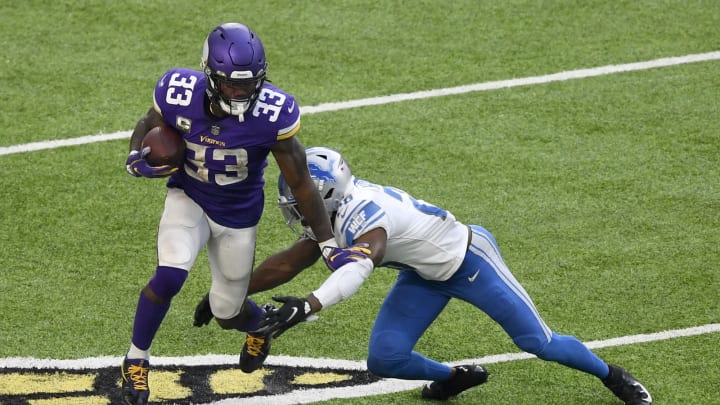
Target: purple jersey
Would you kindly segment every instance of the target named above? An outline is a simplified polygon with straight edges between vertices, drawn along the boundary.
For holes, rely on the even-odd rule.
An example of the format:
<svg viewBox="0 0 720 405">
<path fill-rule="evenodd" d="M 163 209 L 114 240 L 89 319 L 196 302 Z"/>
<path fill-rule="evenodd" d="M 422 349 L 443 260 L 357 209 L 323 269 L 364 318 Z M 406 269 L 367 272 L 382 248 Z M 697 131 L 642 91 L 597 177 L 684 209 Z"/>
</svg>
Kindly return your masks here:
<svg viewBox="0 0 720 405">
<path fill-rule="evenodd" d="M 184 167 L 169 178 L 168 187 L 182 188 L 188 196 L 201 206 L 211 219 L 221 225 L 234 228 L 250 227 L 258 224 L 264 207 L 264 172 L 271 146 L 279 141 L 294 136 L 300 126 L 300 112 L 293 96 L 266 82 L 263 86 L 252 109 L 245 113 L 243 122 L 239 121 L 237 116 L 228 116 L 221 119 L 207 113 L 206 78 L 202 72 L 188 69 L 172 69 L 163 75 L 157 83 L 154 92 L 154 106 L 167 124 L 176 128 L 183 134 L 187 147 Z"/>
</svg>

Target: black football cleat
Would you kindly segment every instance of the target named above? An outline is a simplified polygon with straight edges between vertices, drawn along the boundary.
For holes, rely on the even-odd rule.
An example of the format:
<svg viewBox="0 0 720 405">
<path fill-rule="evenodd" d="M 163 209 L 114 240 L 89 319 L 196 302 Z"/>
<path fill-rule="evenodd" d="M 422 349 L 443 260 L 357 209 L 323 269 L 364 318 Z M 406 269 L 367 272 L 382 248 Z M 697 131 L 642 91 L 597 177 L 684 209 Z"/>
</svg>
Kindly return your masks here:
<svg viewBox="0 0 720 405">
<path fill-rule="evenodd" d="M 272 337 L 270 333 L 257 332 L 248 332 L 246 336 L 246 341 L 242 349 L 239 362 L 241 370 L 246 373 L 251 373 L 262 366 L 270 351 Z M 262 308 L 265 313 L 274 309 L 274 305 L 270 304 L 265 304 Z"/>
<path fill-rule="evenodd" d="M 251 373 L 262 366 L 269 353 L 272 339 L 271 335 L 248 333 L 246 337 L 246 341 L 242 349 L 239 362 L 241 370 L 246 373 Z"/>
<path fill-rule="evenodd" d="M 149 396 L 150 392 L 148 383 L 149 361 L 144 359 L 129 359 L 125 357 L 121 365 L 122 385 L 122 397 L 125 404 L 130 405 L 144 405 L 148 404 Z"/>
<path fill-rule="evenodd" d="M 489 374 L 486 369 L 478 365 L 464 365 L 454 367 L 455 373 L 448 381 L 436 381 L 429 383 L 424 386 L 421 394 L 423 399 L 440 400 L 446 400 L 451 397 L 455 396 L 468 389 L 486 382 Z"/>
<path fill-rule="evenodd" d="M 653 401 L 649 392 L 639 381 L 623 368 L 613 365 L 609 365 L 610 372 L 607 378 L 602 383 L 608 388 L 620 399 L 627 405 L 652 405 Z"/>
</svg>

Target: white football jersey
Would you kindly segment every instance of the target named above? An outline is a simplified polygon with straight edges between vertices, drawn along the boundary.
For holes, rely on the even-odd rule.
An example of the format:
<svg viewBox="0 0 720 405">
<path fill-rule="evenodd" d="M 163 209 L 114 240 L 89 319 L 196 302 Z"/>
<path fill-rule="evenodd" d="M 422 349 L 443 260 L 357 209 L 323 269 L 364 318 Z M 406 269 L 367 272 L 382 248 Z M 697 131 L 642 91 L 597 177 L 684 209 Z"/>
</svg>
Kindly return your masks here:
<svg viewBox="0 0 720 405">
<path fill-rule="evenodd" d="M 358 179 L 340 205 L 334 223 L 334 235 L 339 247 L 348 247 L 360 236 L 375 228 L 382 228 L 386 231 L 388 240 L 382 266 L 400 269 L 415 270 L 423 279 L 443 281 L 451 277 L 460 266 L 465 257 L 469 234 L 467 226 L 460 222 L 449 212 L 421 200 L 417 200 L 406 192 L 396 188 L 374 184 Z"/>
</svg>

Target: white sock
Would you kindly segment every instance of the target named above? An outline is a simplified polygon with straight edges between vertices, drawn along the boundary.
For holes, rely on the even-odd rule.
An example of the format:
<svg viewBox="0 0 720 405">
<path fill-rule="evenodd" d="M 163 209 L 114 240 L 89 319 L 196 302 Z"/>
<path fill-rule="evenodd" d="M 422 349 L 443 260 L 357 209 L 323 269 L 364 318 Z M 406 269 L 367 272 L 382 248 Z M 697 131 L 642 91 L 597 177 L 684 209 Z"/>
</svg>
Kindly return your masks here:
<svg viewBox="0 0 720 405">
<path fill-rule="evenodd" d="M 149 350 L 144 350 L 140 349 L 133 344 L 131 343 L 130 347 L 126 355 L 127 358 L 136 359 L 142 359 L 149 360 L 150 358 L 150 354 Z"/>
</svg>

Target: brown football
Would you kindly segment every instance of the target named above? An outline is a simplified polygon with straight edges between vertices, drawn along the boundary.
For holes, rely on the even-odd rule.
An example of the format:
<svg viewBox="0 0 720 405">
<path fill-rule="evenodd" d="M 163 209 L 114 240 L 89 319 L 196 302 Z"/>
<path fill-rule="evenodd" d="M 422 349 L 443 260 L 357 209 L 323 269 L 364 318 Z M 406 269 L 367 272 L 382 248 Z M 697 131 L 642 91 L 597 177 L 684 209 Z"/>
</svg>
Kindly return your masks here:
<svg viewBox="0 0 720 405">
<path fill-rule="evenodd" d="M 185 158 L 185 150 L 186 146 L 183 136 L 175 129 L 166 125 L 163 125 L 153 128 L 147 133 L 143 140 L 142 144 L 143 148 L 147 146 L 151 148 L 150 152 L 145 158 L 148 163 L 152 166 L 170 165 L 174 167 L 181 167 Z"/>
</svg>

